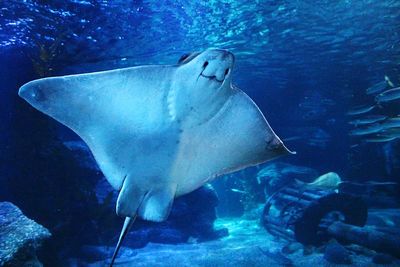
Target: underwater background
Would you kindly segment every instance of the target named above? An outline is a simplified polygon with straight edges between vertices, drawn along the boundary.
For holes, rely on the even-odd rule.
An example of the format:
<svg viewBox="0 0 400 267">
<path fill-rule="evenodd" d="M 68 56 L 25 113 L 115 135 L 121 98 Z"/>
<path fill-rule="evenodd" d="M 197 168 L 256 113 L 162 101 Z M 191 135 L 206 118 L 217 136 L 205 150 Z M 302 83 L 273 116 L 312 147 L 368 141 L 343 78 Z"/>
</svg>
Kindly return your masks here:
<svg viewBox="0 0 400 267">
<path fill-rule="evenodd" d="M 224 266 L 235 264 L 242 266 L 319 266 L 330 263 L 359 265 L 400 264 L 399 208 L 400 138 L 400 2 L 395 0 L 287 1 L 69 1 L 0 0 L 0 266 L 21 266 L 27 262 L 37 266 L 103 266 L 112 254 L 123 220 L 115 215 L 116 194 L 104 178 L 84 143 L 72 131 L 29 106 L 17 94 L 19 87 L 25 83 L 38 78 L 153 64 L 176 64 L 182 55 L 212 47 L 226 49 L 234 54 L 233 84 L 248 94 L 257 104 L 274 130 L 296 155 L 285 156 L 266 163 L 221 177 L 201 188 L 176 200 L 169 219 L 164 223 L 137 222 L 124 244 L 117 266 Z M 330 184 L 324 180 L 317 186 L 311 183 L 331 171 L 340 179 L 340 183 Z"/>
</svg>

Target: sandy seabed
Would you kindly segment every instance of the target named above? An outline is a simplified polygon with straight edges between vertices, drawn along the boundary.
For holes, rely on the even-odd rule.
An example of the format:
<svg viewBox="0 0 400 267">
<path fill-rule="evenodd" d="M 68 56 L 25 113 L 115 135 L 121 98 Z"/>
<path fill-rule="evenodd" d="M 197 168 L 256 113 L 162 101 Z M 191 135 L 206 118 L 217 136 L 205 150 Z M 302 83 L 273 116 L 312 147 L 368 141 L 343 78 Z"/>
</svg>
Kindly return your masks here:
<svg viewBox="0 0 400 267">
<path fill-rule="evenodd" d="M 227 266 L 231 267 L 250 266 L 319 266 L 400 266 L 400 261 L 397 261 L 390 265 L 379 265 L 372 263 L 371 257 L 364 255 L 357 255 L 353 253 L 351 257 L 353 264 L 349 265 L 339 265 L 330 263 L 324 259 L 323 253 L 316 251 L 309 255 L 303 255 L 303 250 L 301 249 L 291 254 L 287 255 L 280 253 L 280 249 L 288 242 L 283 240 L 279 240 L 270 234 L 260 225 L 258 220 L 240 219 L 218 219 L 215 224 L 215 228 L 228 228 L 229 232 L 229 236 L 218 240 L 197 243 L 194 239 L 190 243 L 178 244 L 179 245 L 149 243 L 146 247 L 139 249 L 131 249 L 123 246 L 119 256 L 116 260 L 114 266 L 125 267 L 136 266 L 134 267 L 164 266 L 168 267 L 185 266 L 196 267 Z M 84 263 L 80 262 L 75 266 L 83 266 L 94 267 L 107 266 L 108 261 L 102 261 L 93 263 Z M 292 265 L 284 263 L 285 258 L 292 261 Z M 114 248 L 106 248 L 111 254 Z M 271 255 L 267 255 L 261 251 L 271 252 Z M 281 255 L 283 259 L 274 255 Z"/>
</svg>

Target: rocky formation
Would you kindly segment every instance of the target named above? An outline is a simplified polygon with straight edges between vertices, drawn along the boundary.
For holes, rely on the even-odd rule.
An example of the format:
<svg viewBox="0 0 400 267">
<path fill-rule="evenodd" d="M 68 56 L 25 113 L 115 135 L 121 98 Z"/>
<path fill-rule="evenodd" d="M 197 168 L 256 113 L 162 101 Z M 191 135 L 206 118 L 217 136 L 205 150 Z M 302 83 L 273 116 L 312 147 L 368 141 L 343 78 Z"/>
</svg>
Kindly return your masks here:
<svg viewBox="0 0 400 267">
<path fill-rule="evenodd" d="M 36 254 L 37 249 L 38 249 L 43 241 L 51 236 L 50 232 L 45 228 L 25 216 L 18 207 L 9 202 L 0 202 L 0 266 L 43 266 L 38 260 Z"/>
</svg>

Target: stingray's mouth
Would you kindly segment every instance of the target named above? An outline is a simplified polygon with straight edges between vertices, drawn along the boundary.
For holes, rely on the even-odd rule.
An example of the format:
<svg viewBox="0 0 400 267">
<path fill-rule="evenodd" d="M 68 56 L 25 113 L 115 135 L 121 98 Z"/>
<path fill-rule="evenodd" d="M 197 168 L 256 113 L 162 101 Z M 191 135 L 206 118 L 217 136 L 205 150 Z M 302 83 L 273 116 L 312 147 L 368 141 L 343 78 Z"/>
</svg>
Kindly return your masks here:
<svg viewBox="0 0 400 267">
<path fill-rule="evenodd" d="M 224 79 L 222 80 L 216 79 L 218 78 L 214 75 L 210 76 L 205 75 L 202 73 L 201 72 L 200 76 L 204 77 L 210 80 L 213 80 L 219 83 L 223 83 Z"/>
</svg>

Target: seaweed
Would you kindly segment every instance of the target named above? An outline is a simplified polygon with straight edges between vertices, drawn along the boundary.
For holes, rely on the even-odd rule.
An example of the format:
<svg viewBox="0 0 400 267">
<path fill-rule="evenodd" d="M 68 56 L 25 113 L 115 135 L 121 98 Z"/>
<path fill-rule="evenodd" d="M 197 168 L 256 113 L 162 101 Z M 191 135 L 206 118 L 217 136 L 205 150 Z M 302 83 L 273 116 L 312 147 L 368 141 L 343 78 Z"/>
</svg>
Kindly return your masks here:
<svg viewBox="0 0 400 267">
<path fill-rule="evenodd" d="M 50 44 L 42 39 L 45 37 L 41 36 L 36 37 L 31 35 L 31 41 L 35 44 L 33 50 L 29 50 L 28 55 L 32 63 L 33 68 L 38 77 L 47 77 L 52 75 L 59 67 L 57 64 L 60 64 L 60 59 L 62 55 L 61 51 L 63 42 L 68 32 L 63 32 L 58 34 L 56 38 Z"/>
</svg>

